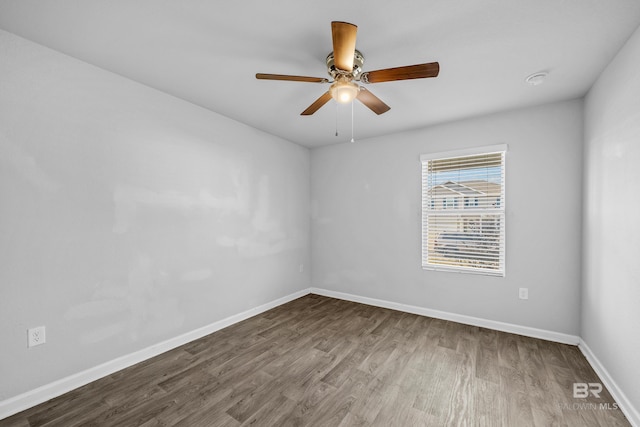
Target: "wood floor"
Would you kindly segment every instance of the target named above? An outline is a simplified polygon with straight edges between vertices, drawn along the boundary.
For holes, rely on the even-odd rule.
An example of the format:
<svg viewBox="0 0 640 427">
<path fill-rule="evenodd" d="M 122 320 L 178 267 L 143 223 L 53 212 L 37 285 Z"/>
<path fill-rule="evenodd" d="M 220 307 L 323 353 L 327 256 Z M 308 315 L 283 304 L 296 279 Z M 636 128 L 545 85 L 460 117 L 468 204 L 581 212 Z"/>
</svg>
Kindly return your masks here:
<svg viewBox="0 0 640 427">
<path fill-rule="evenodd" d="M 577 347 L 566 345 L 314 295 L 308 295 L 75 390 L 62 396 L 1 421 L 0 426 L 241 426 L 511 426 L 630 426 L 605 388 L 599 398 L 573 399 L 573 382 L 591 383 L 601 382 Z"/>
</svg>

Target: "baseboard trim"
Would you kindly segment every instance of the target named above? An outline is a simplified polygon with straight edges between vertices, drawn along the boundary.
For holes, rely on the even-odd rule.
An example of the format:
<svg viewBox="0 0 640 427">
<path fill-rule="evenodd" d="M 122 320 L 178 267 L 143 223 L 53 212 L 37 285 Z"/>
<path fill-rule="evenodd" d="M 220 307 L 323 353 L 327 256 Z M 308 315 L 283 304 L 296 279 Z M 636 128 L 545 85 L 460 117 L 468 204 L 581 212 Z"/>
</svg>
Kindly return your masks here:
<svg viewBox="0 0 640 427">
<path fill-rule="evenodd" d="M 42 403 L 77 388 L 170 350 L 244 320 L 310 293 L 308 288 L 283 297 L 229 317 L 146 348 L 61 379 L 0 402 L 0 420 Z"/>
<path fill-rule="evenodd" d="M 596 373 L 600 378 L 610 393 L 617 403 L 631 425 L 635 427 L 640 427 L 640 412 L 631 402 L 613 379 L 604 366 L 582 338 L 580 337 L 579 348 Z"/>
<path fill-rule="evenodd" d="M 513 324 L 496 321 L 464 315 L 436 310 L 427 308 L 371 298 L 319 288 L 311 288 L 311 293 L 344 300 L 416 314 L 491 329 L 536 338 L 572 345 L 578 345 L 581 340 L 578 336 Z"/>
<path fill-rule="evenodd" d="M 291 301 L 311 293 L 354 302 L 467 324 L 556 342 L 578 346 L 612 395 L 631 424 L 635 427 L 640 427 L 640 414 L 609 374 L 585 342 L 578 336 L 512 324 L 383 300 L 313 287 L 296 292 L 189 332 L 97 366 L 0 402 L 0 420 L 61 395 L 67 392 L 197 339 Z"/>
</svg>

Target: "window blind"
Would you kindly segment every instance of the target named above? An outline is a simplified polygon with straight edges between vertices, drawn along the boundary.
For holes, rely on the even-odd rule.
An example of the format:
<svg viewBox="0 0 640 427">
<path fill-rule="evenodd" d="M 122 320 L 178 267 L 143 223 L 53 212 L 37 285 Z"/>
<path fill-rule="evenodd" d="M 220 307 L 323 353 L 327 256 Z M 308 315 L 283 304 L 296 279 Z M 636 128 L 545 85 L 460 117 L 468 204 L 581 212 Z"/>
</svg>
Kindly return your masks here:
<svg viewBox="0 0 640 427">
<path fill-rule="evenodd" d="M 505 166 L 506 146 L 485 147 L 484 152 L 465 151 L 461 156 L 454 153 L 421 156 L 422 168 L 422 266 L 426 269 L 439 269 L 505 276 Z"/>
</svg>

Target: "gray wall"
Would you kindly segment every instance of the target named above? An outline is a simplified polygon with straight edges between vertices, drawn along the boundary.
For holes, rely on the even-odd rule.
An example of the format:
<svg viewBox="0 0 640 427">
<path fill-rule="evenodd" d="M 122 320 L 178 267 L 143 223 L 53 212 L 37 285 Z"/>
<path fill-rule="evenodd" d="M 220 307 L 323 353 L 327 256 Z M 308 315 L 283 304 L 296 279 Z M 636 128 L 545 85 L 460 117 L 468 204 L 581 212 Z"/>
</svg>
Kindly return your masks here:
<svg viewBox="0 0 640 427">
<path fill-rule="evenodd" d="M 636 418 L 640 420 L 640 178 L 640 74 L 638 70 L 640 63 L 640 29 L 631 38 L 600 77 L 587 96 L 585 104 L 585 189 L 584 212 L 584 250 L 581 336 L 631 402 L 635 404 Z"/>
<path fill-rule="evenodd" d="M 399 303 L 574 335 L 579 332 L 582 177 L 582 101 L 570 101 L 561 103 L 497 114 L 374 139 L 313 149 L 311 154 L 312 184 L 312 283 L 316 287 Z M 421 187 L 419 154 L 506 143 L 509 147 L 506 163 L 506 277 L 502 278 L 476 275 L 422 270 L 420 261 L 421 221 L 420 205 Z M 529 301 L 518 300 L 518 287 L 529 287 Z"/>
<path fill-rule="evenodd" d="M 308 269 L 300 273 L 299 264 L 309 265 L 309 151 L 167 95 L 0 31 L 0 396 L 2 400 L 309 287 Z M 26 328 L 46 324 L 48 343 L 27 350 Z"/>
<path fill-rule="evenodd" d="M 640 249 L 640 201 L 635 190 L 639 179 L 640 91 L 640 35 L 637 31 L 585 98 L 584 172 L 582 168 L 583 104 L 579 100 L 496 114 L 359 142 L 308 150 L 86 64 L 0 31 L 0 378 L 0 401 L 311 286 L 464 315 L 582 336 L 632 403 L 640 401 L 639 336 L 640 266 L 636 259 Z M 420 263 L 420 153 L 507 143 L 507 276 L 502 278 L 421 270 Z M 46 324 L 48 344 L 27 350 L 26 328 Z M 518 300 L 518 287 L 529 287 L 530 300 Z M 583 264 L 580 259 L 582 230 L 584 238 Z M 308 204 L 312 193 L 310 228 Z"/>
</svg>

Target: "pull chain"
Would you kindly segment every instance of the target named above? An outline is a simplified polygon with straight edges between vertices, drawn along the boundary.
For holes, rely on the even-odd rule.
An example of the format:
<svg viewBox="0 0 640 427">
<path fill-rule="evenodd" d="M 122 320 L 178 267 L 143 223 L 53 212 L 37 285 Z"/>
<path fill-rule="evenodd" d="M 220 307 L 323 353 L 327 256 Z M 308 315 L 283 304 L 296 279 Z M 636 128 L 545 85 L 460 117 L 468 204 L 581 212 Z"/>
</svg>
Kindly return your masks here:
<svg viewBox="0 0 640 427">
<path fill-rule="evenodd" d="M 353 143 L 355 142 L 354 137 L 354 103 L 352 100 L 351 107 L 351 141 L 349 142 Z"/>
<path fill-rule="evenodd" d="M 335 135 L 337 138 L 338 134 L 338 105 L 339 104 L 335 103 L 336 107 L 335 112 L 336 112 L 335 119 Z"/>
</svg>

